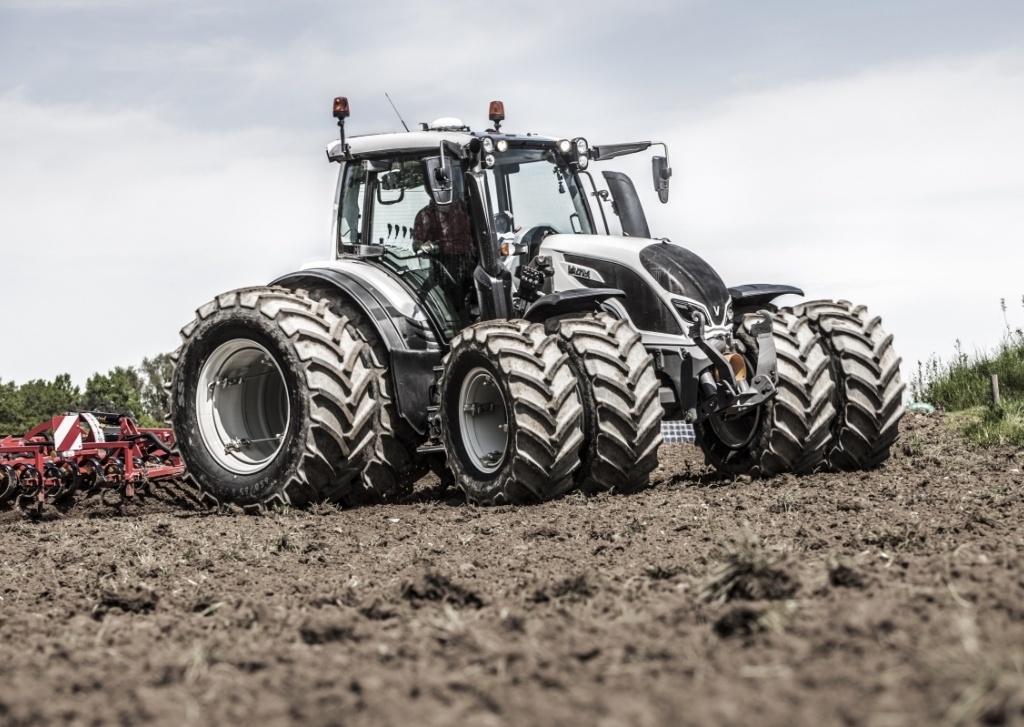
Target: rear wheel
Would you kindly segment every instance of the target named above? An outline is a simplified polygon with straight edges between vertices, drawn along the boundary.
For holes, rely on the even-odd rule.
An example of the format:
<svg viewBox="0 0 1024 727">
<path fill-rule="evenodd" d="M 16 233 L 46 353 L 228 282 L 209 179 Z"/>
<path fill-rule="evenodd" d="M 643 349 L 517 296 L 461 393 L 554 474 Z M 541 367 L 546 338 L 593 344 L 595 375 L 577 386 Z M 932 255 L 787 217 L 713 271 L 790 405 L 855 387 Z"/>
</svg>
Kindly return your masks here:
<svg viewBox="0 0 1024 727">
<path fill-rule="evenodd" d="M 468 500 L 479 504 L 522 503 L 553 499 L 573 489 L 573 471 L 579 467 L 582 440 L 582 408 L 577 391 L 576 379 L 556 336 L 546 334 L 543 325 L 520 321 L 489 321 L 468 327 L 452 341 L 440 383 L 440 411 L 442 440 L 455 483 L 465 492 Z"/>
<path fill-rule="evenodd" d="M 581 490 L 591 494 L 602 491 L 633 492 L 649 484 L 650 474 L 658 465 L 658 449 L 662 441 L 660 425 L 664 411 L 659 399 L 659 384 L 651 356 L 643 346 L 640 333 L 626 320 L 614 318 L 605 312 L 561 321 L 558 330 L 580 382 L 585 415 L 583 458 L 575 479 Z"/>
<path fill-rule="evenodd" d="M 773 338 L 777 359 L 777 395 L 763 406 L 735 418 L 711 417 L 697 427 L 698 439 L 709 463 L 719 470 L 733 475 L 744 474 L 766 478 L 784 472 L 808 473 L 822 466 L 826 449 L 831 439 L 830 425 L 835 413 L 832 401 L 834 388 L 828 354 L 819 337 L 806 320 L 785 312 L 776 312 L 773 316 Z M 737 336 L 747 350 L 746 359 L 749 371 L 757 357 L 756 339 L 749 333 L 749 327 L 759 320 L 759 316 L 746 316 L 741 323 Z"/>
<path fill-rule="evenodd" d="M 836 382 L 835 401 L 836 415 L 832 423 L 832 441 L 825 455 L 828 466 L 840 470 L 859 470 L 873 468 L 887 459 L 899 432 L 899 422 L 904 412 L 902 397 L 905 386 L 901 380 L 899 368 L 901 361 L 893 347 L 893 337 L 883 331 L 880 318 L 869 314 L 867 308 L 844 301 L 835 302 L 822 300 L 805 303 L 793 308 L 792 313 L 805 319 L 821 336 L 830 358 L 832 374 Z"/>
<path fill-rule="evenodd" d="M 279 288 L 249 288 L 225 293 L 198 310 L 196 319 L 182 331 L 183 345 L 178 351 L 171 387 L 171 420 L 188 477 L 204 497 L 220 504 L 231 502 L 244 506 L 288 505 L 303 506 L 323 500 L 349 502 L 373 445 L 379 400 L 372 357 L 365 341 L 349 323 L 303 293 Z"/>
</svg>

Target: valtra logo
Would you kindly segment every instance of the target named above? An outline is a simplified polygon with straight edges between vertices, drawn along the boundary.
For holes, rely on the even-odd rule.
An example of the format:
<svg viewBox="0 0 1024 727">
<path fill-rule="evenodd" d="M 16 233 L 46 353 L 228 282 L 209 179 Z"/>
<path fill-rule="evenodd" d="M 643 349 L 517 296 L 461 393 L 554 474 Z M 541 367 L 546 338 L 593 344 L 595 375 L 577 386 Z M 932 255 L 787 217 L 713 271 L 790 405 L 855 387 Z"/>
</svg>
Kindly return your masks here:
<svg viewBox="0 0 1024 727">
<path fill-rule="evenodd" d="M 605 281 L 598 272 L 594 269 L 569 263 L 565 263 L 565 269 L 568 276 L 581 280 L 592 281 L 600 283 Z"/>
</svg>

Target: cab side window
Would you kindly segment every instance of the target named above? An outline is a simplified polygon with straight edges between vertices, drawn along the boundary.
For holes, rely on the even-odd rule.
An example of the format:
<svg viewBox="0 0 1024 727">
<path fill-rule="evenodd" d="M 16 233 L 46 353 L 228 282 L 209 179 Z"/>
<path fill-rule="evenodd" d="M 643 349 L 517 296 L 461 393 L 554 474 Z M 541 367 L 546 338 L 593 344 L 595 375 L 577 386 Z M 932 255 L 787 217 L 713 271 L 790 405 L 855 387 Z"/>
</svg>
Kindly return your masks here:
<svg viewBox="0 0 1024 727">
<path fill-rule="evenodd" d="M 347 165 L 342 182 L 341 199 L 338 214 L 339 253 L 347 252 L 345 248 L 361 244 L 360 234 L 365 186 L 365 173 L 360 164 L 351 163 Z"/>
<path fill-rule="evenodd" d="M 429 202 L 429 195 L 426 189 L 421 165 L 419 159 L 392 160 L 388 170 L 377 172 L 373 192 L 373 211 L 369 244 L 381 245 L 396 250 L 411 250 L 413 238 L 413 229 L 417 213 Z"/>
</svg>

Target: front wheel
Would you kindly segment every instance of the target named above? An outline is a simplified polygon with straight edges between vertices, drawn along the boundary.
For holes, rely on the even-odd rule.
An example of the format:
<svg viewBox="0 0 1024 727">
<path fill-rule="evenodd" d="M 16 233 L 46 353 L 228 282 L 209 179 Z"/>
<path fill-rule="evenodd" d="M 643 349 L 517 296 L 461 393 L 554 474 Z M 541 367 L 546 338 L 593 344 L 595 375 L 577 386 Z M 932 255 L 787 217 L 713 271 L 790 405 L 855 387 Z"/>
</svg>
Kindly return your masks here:
<svg viewBox="0 0 1024 727">
<path fill-rule="evenodd" d="M 198 310 L 196 319 L 184 329 L 171 385 L 171 419 L 179 451 L 186 466 L 186 476 L 206 498 L 215 502 L 261 507 L 276 504 L 303 506 L 320 501 L 349 502 L 373 444 L 378 398 L 373 360 L 365 341 L 348 322 L 302 293 L 279 288 L 248 288 L 225 293 Z"/>
<path fill-rule="evenodd" d="M 806 320 L 821 336 L 830 359 L 832 374 L 836 382 L 835 405 L 837 413 L 832 423 L 832 440 L 825 456 L 830 468 L 840 470 L 864 470 L 876 467 L 889 457 L 891 446 L 899 435 L 899 422 L 904 412 L 902 398 L 905 387 L 900 378 L 900 360 L 893 347 L 893 336 L 884 332 L 880 317 L 870 315 L 865 306 L 856 306 L 847 301 L 818 300 L 795 306 L 792 313 Z"/>
<path fill-rule="evenodd" d="M 440 383 L 440 419 L 443 443 L 455 484 L 464 491 L 469 501 L 480 504 L 523 503 L 546 500 L 561 496 L 573 488 L 573 473 L 580 463 L 582 411 L 575 378 L 564 353 L 559 348 L 557 336 L 547 334 L 542 325 L 521 321 L 490 321 L 470 326 L 452 341 Z"/>
</svg>

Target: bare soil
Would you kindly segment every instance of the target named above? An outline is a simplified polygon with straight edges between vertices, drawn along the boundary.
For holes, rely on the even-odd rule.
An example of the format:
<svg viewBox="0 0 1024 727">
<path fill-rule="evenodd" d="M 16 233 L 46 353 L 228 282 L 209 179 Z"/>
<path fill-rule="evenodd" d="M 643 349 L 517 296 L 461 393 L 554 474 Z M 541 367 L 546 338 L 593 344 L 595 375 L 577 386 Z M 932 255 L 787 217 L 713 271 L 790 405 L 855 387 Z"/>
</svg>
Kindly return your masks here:
<svg viewBox="0 0 1024 727">
<path fill-rule="evenodd" d="M 405 504 L 252 515 L 208 513 L 173 482 L 118 509 L 91 499 L 35 519 L 17 510 L 0 512 L 0 725 L 541 725 L 1024 725 L 1024 452 L 1019 449 L 972 450 L 948 430 L 941 416 L 907 415 L 892 459 L 877 472 L 781 477 L 766 481 L 716 479 L 704 467 L 698 449 L 665 446 L 652 488 L 631 496 L 579 497 L 531 507 L 475 508 L 428 478 Z"/>
</svg>

